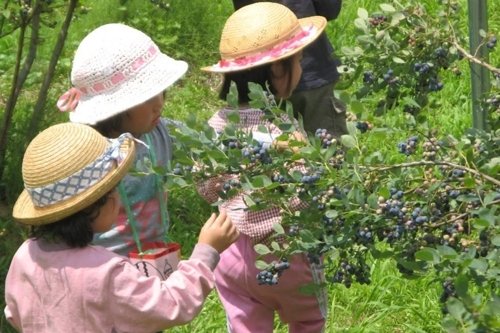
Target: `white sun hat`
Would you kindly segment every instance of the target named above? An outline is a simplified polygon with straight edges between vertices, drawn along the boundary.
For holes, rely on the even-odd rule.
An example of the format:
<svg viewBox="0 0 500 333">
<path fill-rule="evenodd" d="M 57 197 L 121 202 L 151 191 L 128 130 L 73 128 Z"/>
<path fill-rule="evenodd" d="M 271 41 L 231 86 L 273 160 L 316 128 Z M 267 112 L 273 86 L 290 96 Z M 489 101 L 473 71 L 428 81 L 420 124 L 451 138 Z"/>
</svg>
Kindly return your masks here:
<svg viewBox="0 0 500 333">
<path fill-rule="evenodd" d="M 113 23 L 104 25 L 94 30 L 83 39 L 78 48 L 74 57 L 71 75 L 71 80 L 73 87 L 59 98 L 57 105 L 61 111 L 70 111 L 70 121 L 92 125 L 147 101 L 162 92 L 173 84 L 186 73 L 188 66 L 186 62 L 173 59 L 162 53 L 154 42 L 144 33 L 126 25 Z"/>
</svg>

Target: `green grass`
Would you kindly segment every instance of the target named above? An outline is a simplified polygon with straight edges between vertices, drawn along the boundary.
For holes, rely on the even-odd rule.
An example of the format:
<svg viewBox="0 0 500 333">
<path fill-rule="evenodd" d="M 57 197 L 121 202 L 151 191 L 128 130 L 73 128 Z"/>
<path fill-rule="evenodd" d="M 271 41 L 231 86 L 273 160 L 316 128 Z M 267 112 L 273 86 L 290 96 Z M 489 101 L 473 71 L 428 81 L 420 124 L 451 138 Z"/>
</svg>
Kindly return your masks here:
<svg viewBox="0 0 500 333">
<path fill-rule="evenodd" d="M 121 10 L 118 0 L 86 1 L 92 9 L 89 14 L 74 21 L 49 96 L 41 130 L 53 123 L 64 121 L 66 116 L 55 109 L 55 100 L 69 87 L 69 75 L 72 57 L 80 41 L 88 32 L 105 23 L 121 21 L 142 29 L 156 41 L 164 52 L 174 57 L 186 60 L 191 68 L 181 83 L 168 90 L 164 116 L 184 121 L 191 114 L 195 114 L 202 121 L 207 119 L 223 105 L 217 98 L 217 90 L 221 80 L 219 75 L 203 73 L 199 69 L 218 60 L 218 38 L 225 20 L 233 12 L 230 0 L 209 1 L 201 0 L 170 0 L 171 11 L 164 12 L 153 8 L 147 0 L 126 0 L 128 11 Z M 441 306 L 439 298 L 441 288 L 431 275 L 410 280 L 401 277 L 391 260 L 374 260 L 372 267 L 372 282 L 370 286 L 354 284 L 348 289 L 340 285 L 333 285 L 329 288 L 330 308 L 326 332 L 374 333 L 398 332 L 433 333 L 441 332 Z M 459 80 L 452 73 L 442 73 L 446 87 L 438 93 L 442 107 L 429 114 L 429 127 L 458 136 L 472 126 L 469 65 L 463 61 L 459 66 L 463 74 Z M 212 208 L 201 199 L 194 190 L 173 191 L 169 197 L 169 211 L 172 221 L 170 237 L 182 244 L 183 256 L 188 257 L 197 240 L 199 229 L 208 216 Z M 372 11 L 378 9 L 378 4 L 391 1 L 345 0 L 338 20 L 328 23 L 327 32 L 335 48 L 356 45 L 353 21 L 357 16 L 358 6 Z M 201 315 L 188 325 L 169 330 L 169 332 L 189 332 L 205 333 L 225 331 L 225 313 L 214 290 L 207 300 Z M 8 205 L 0 222 L 0 287 L 2 294 L 0 306 L 3 310 L 3 283 L 10 258 L 22 240 L 21 231 L 10 218 Z M 37 86 L 43 77 L 34 72 L 19 104 L 14 121 L 17 125 L 11 134 L 14 145 L 22 144 L 23 127 L 35 98 Z M 389 113 L 383 117 L 372 119 L 375 127 L 399 128 L 404 121 L 401 114 Z M 500 2 L 488 1 L 490 17 L 490 31 L 500 32 Z M 19 156 L 13 156 L 6 179 L 15 179 L 18 188 L 22 188 Z M 43 73 L 44 66 L 52 51 L 50 43 L 46 42 L 40 49 L 40 58 L 35 65 L 36 72 Z M 376 136 L 370 133 L 363 138 L 364 144 L 381 146 L 383 150 L 393 150 L 391 146 L 380 144 Z M 13 52 L 14 42 L 0 39 L 0 52 Z M 408 134 L 401 131 L 396 131 L 385 139 L 392 143 Z M 467 1 L 460 0 L 464 18 L 461 28 L 467 29 Z M 0 319 L 0 332 L 13 332 L 2 315 Z M 275 320 L 275 332 L 287 332 L 287 326 Z M 58 31 L 46 31 L 46 41 L 54 40 Z M 436 1 L 425 0 L 428 9 L 437 7 Z M 491 55 L 491 63 L 495 65 L 499 58 L 497 53 Z M 0 106 L 6 98 L 6 91 L 0 91 Z M 364 118 L 373 118 L 369 109 Z M 8 75 L 8 69 L 1 79 Z"/>
</svg>

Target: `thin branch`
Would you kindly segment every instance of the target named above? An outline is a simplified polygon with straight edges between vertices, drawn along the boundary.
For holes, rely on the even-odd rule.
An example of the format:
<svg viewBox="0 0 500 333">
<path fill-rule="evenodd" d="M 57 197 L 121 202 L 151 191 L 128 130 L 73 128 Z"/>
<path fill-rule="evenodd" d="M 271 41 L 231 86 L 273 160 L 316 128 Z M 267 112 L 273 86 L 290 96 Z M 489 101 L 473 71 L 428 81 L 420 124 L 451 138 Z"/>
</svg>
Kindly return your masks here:
<svg viewBox="0 0 500 333">
<path fill-rule="evenodd" d="M 458 44 L 456 41 L 452 41 L 452 44 L 456 47 L 459 52 L 461 52 L 464 57 L 470 60 L 470 61 L 480 65 L 495 73 L 500 74 L 500 69 L 496 68 L 485 62 L 484 62 L 472 55 Z"/>
<path fill-rule="evenodd" d="M 444 165 L 448 166 L 468 172 L 478 176 L 500 187 L 500 181 L 490 176 L 484 174 L 476 170 L 460 165 L 449 162 L 443 161 L 417 161 L 419 162 L 414 162 L 398 164 L 389 166 L 375 168 L 371 168 L 367 167 L 368 171 L 385 171 L 394 169 L 411 167 L 427 165 L 430 166 L 440 165 Z"/>
</svg>

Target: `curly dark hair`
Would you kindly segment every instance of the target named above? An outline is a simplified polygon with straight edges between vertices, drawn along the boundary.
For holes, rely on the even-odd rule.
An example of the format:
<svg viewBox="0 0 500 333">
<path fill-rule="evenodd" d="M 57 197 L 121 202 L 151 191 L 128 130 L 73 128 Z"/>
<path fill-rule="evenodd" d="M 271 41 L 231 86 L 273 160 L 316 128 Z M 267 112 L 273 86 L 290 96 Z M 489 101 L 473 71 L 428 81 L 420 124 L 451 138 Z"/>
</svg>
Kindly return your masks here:
<svg viewBox="0 0 500 333">
<path fill-rule="evenodd" d="M 28 237 L 38 239 L 44 239 L 55 242 L 63 242 L 72 248 L 84 247 L 90 244 L 93 239 L 94 232 L 93 231 L 92 224 L 99 214 L 100 208 L 104 206 L 108 200 L 111 193 L 116 190 L 113 189 L 100 198 L 94 203 L 82 210 L 56 222 L 38 226 L 30 226 L 28 234 Z"/>
<path fill-rule="evenodd" d="M 239 104 L 247 103 L 250 101 L 248 83 L 251 82 L 258 84 L 266 90 L 266 83 L 268 83 L 270 87 L 270 91 L 272 94 L 276 94 L 276 89 L 272 84 L 273 74 L 271 68 L 271 64 L 266 64 L 246 70 L 224 73 L 223 82 L 219 94 L 219 98 L 222 100 L 226 100 L 229 92 L 231 81 L 233 81 L 236 85 L 238 93 L 238 100 Z M 278 61 L 282 64 L 285 73 L 291 74 L 293 65 L 293 56 Z M 291 92 L 292 75 L 289 75 L 287 90 Z"/>
</svg>

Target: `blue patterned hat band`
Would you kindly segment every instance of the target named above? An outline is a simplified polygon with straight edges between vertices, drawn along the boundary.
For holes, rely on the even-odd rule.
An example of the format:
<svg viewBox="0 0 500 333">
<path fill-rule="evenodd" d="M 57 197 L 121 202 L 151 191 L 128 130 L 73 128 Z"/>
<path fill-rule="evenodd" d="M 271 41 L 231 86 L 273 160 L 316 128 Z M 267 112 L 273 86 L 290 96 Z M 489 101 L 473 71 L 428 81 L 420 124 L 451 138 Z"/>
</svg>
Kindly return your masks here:
<svg viewBox="0 0 500 333">
<path fill-rule="evenodd" d="M 36 207 L 45 207 L 68 199 L 84 191 L 100 181 L 113 169 L 115 160 L 118 166 L 121 164 L 125 156 L 120 152 L 120 147 L 127 138 L 143 143 L 136 139 L 129 133 L 124 133 L 116 139 L 107 139 L 110 143 L 108 149 L 97 159 L 82 169 L 66 178 L 60 180 L 55 183 L 36 188 L 25 187 L 31 197 L 33 202 Z"/>
</svg>

